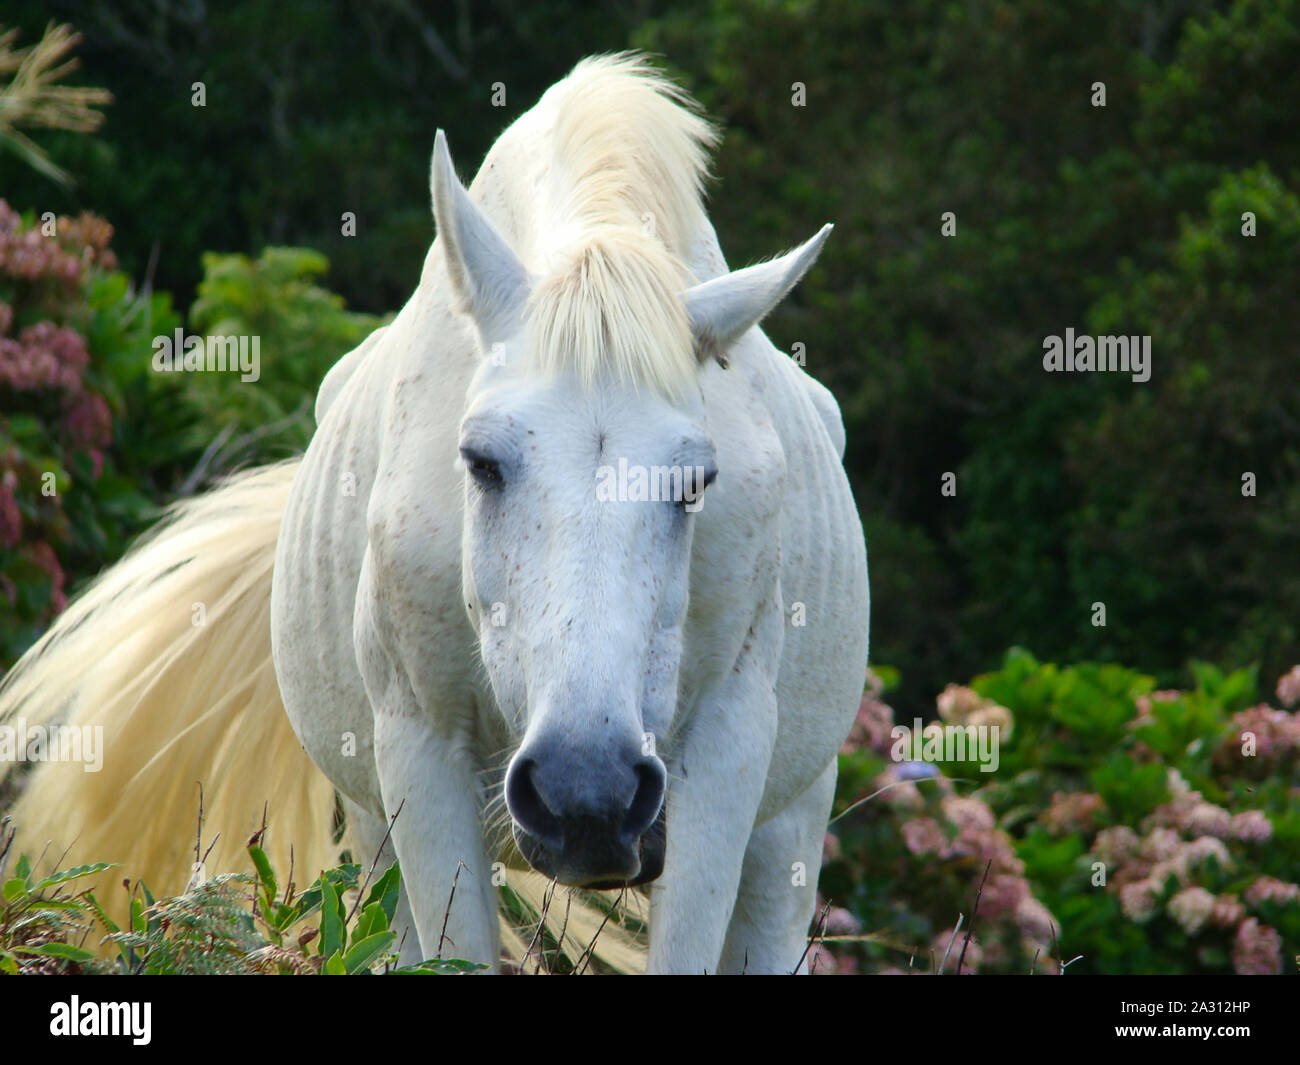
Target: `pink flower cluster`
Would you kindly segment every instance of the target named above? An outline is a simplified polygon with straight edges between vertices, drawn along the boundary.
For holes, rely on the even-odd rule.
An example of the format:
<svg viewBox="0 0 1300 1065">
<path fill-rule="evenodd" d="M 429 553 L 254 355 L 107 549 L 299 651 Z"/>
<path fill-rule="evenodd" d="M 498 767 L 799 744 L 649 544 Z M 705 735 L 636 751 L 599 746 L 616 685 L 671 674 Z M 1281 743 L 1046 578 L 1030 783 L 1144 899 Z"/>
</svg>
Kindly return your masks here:
<svg viewBox="0 0 1300 1065">
<path fill-rule="evenodd" d="M 1235 864 L 1228 850 L 1228 843 L 1261 844 L 1272 837 L 1273 825 L 1263 812 L 1251 809 L 1234 815 L 1192 790 L 1175 770 L 1170 770 L 1171 801 L 1155 809 L 1141 824 L 1141 834 L 1128 826 L 1114 826 L 1097 833 L 1091 853 L 1108 868 L 1108 884 L 1117 893 L 1123 915 L 1136 923 L 1146 923 L 1159 915 L 1171 880 L 1175 886 L 1163 909 L 1189 936 L 1214 928 L 1234 932 L 1233 965 L 1237 973 L 1278 972 L 1281 964 L 1281 939 L 1277 932 L 1247 914 L 1247 908 L 1257 909 L 1263 901 L 1287 905 L 1300 903 L 1300 886 L 1265 876 L 1257 877 L 1239 898 L 1236 894 L 1216 894 L 1200 882 L 1216 868 L 1225 873 L 1233 870 Z"/>
<path fill-rule="evenodd" d="M 59 497 L 41 494 L 43 476 L 50 472 L 50 458 L 66 463 L 67 452 L 78 451 L 90 455 L 95 478 L 102 471 L 103 451 L 112 440 L 112 416 L 104 396 L 87 387 L 85 376 L 91 359 L 85 338 L 67 324 L 85 309 L 78 287 L 90 267 L 113 268 L 117 263 L 108 246 L 114 231 L 108 223 L 91 215 L 54 219 L 53 232 L 47 235 L 43 221 L 25 229 L 21 216 L 0 199 L 0 277 L 12 302 L 0 302 L 0 394 L 5 410 L 32 412 L 43 424 L 47 439 L 31 453 L 17 446 L 0 447 L 0 550 L 16 551 L 29 574 L 34 568 L 48 588 L 48 606 L 41 609 L 49 618 L 66 606 L 65 577 L 55 548 L 68 536 L 68 522 Z M 0 574 L 0 598 L 16 604 L 20 590 L 12 571 Z M 8 436 L 5 422 L 0 418 L 0 443 Z"/>
<path fill-rule="evenodd" d="M 1232 949 L 1233 966 L 1236 973 L 1244 975 L 1276 975 L 1282 972 L 1282 942 L 1280 934 L 1276 930 L 1261 924 L 1254 916 L 1243 921 L 1237 930 Z"/>
<path fill-rule="evenodd" d="M 820 891 L 816 897 L 814 927 L 820 927 L 820 935 L 810 951 L 808 961 L 809 971 L 815 975 L 847 975 L 857 971 L 857 958 L 836 951 L 839 944 L 833 937 L 858 935 L 864 931 L 861 921 L 846 908 L 833 906 L 828 907 Z M 828 833 L 827 840 L 832 840 L 832 835 Z"/>
<path fill-rule="evenodd" d="M 947 724 L 979 726 L 998 726 L 1002 739 L 1010 738 L 1014 725 L 1013 716 L 1009 710 L 982 696 L 969 687 L 949 683 L 936 699 L 936 703 L 940 718 Z"/>
<path fill-rule="evenodd" d="M 847 755 L 860 750 L 867 750 L 887 757 L 891 742 L 891 730 L 894 725 L 893 709 L 877 698 L 870 688 L 861 700 L 855 720 L 840 752 Z"/>
<path fill-rule="evenodd" d="M 1236 713 L 1232 718 L 1233 730 L 1214 754 L 1216 763 L 1225 768 L 1258 776 L 1274 772 L 1280 768 L 1300 761 L 1300 717 L 1297 713 L 1262 704 Z M 1294 674 L 1293 670 L 1278 682 L 1279 697 L 1289 693 L 1289 678 Z"/>
<path fill-rule="evenodd" d="M 1279 701 L 1286 708 L 1294 707 L 1300 700 L 1300 665 L 1296 665 L 1287 673 L 1280 678 L 1276 687 L 1276 694 Z"/>
<path fill-rule="evenodd" d="M 1256 907 L 1265 902 L 1273 902 L 1281 904 L 1293 903 L 1300 899 L 1300 885 L 1285 882 L 1270 876 L 1260 876 L 1246 890 L 1243 895 L 1246 902 Z"/>
<path fill-rule="evenodd" d="M 54 281 L 74 288 L 79 283 L 86 267 L 95 264 L 111 270 L 116 267 L 116 258 L 108 247 L 113 234 L 113 227 L 103 219 L 86 213 L 74 219 L 58 218 L 54 220 L 54 236 L 46 236 L 39 225 L 23 230 L 21 216 L 4 201 L 0 199 L 0 273 L 25 281 Z"/>
<path fill-rule="evenodd" d="M 1056 791 L 1053 795 L 1050 805 L 1039 817 L 1039 821 L 1052 834 L 1080 833 L 1091 834 L 1094 829 L 1094 818 L 1105 809 L 1104 801 L 1098 794 Z"/>
<path fill-rule="evenodd" d="M 82 374 L 89 362 L 89 356 L 84 339 L 76 332 L 47 320 L 38 322 L 24 329 L 17 339 L 0 336 L 0 387 L 7 387 L 15 391 L 58 391 L 72 396 L 82 388 Z M 7 305 L 0 304 L 0 322 L 5 317 L 3 312 L 10 311 Z"/>
<path fill-rule="evenodd" d="M 979 798 L 958 796 L 949 791 L 939 800 L 939 816 L 922 816 L 903 821 L 900 829 L 906 848 L 915 856 L 959 863 L 966 868 L 988 871 L 979 900 L 978 915 L 981 921 L 1008 925 L 1027 953 L 1045 955 L 1053 940 L 1053 916 L 1034 895 L 1024 875 L 1024 862 L 1017 856 L 1010 836 L 997 826 L 993 810 Z M 962 971 L 977 971 L 981 960 L 992 962 L 1006 958 L 1006 946 L 987 937 L 980 951 L 975 951 L 974 937 Z"/>
</svg>

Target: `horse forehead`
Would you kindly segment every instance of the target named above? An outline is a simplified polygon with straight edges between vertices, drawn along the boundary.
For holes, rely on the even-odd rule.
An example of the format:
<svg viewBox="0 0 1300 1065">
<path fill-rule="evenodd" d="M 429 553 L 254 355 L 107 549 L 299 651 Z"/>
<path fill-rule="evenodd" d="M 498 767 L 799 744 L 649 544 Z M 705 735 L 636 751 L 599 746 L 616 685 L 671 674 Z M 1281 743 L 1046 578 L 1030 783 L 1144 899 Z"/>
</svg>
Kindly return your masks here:
<svg viewBox="0 0 1300 1065">
<path fill-rule="evenodd" d="M 509 432 L 530 449 L 566 448 L 576 443 L 584 452 L 595 445 L 597 452 L 643 448 L 701 450 L 710 443 L 701 405 L 678 407 L 645 390 L 627 389 L 617 385 L 581 387 L 569 382 L 523 377 L 509 380 L 475 398 L 463 418 L 464 431 Z"/>
</svg>

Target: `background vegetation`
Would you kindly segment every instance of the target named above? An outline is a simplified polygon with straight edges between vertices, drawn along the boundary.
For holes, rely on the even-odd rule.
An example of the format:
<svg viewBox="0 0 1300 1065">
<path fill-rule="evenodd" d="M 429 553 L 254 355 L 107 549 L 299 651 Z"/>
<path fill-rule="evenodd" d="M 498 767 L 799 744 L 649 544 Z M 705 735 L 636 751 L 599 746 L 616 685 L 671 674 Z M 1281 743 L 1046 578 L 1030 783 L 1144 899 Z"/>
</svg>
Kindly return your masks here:
<svg viewBox="0 0 1300 1065">
<path fill-rule="evenodd" d="M 1294 0 L 1147 3 L 1142 0 L 911 2 L 713 0 L 705 5 L 522 2 L 197 4 L 50 1 L 40 7 L 0 3 L 0 18 L 33 42 L 49 17 L 67 16 L 85 36 L 74 81 L 110 88 L 115 99 L 98 134 L 50 131 L 39 140 L 78 181 L 62 189 L 11 155 L 0 156 L 0 191 L 18 210 L 95 211 L 118 227 L 114 248 L 127 276 L 169 292 L 184 312 L 197 296 L 207 251 L 257 257 L 266 245 L 308 246 L 329 260 L 328 286 L 355 309 L 386 315 L 409 296 L 432 232 L 426 176 L 433 131 L 442 124 L 466 172 L 505 125 L 585 53 L 638 45 L 658 51 L 725 127 L 711 212 L 734 264 L 768 255 L 833 219 L 838 227 L 820 267 L 769 326 L 779 347 L 804 343 L 808 370 L 833 388 L 846 413 L 851 473 L 871 545 L 875 657 L 902 669 L 901 706 L 919 709 L 947 679 L 987 668 L 1014 641 L 1048 658 L 1138 662 L 1165 683 L 1183 682 L 1190 655 L 1278 674 L 1300 656 L 1300 597 L 1297 348 L 1292 299 L 1300 277 L 1300 8 Z M 1050 376 L 1041 371 L 1042 338 L 1068 328 L 1153 336 L 1153 379 L 1138 386 L 1120 375 Z M 305 385 L 344 345 L 339 335 L 288 373 Z M 1108 604 L 1107 627 L 1090 624 L 1092 602 Z M 1241 212 L 1257 214 L 1257 236 L 1241 236 Z M 939 494 L 943 472 L 957 473 L 957 496 Z M 341 236 L 342 212 L 357 213 L 356 237 Z M 191 106 L 192 82 L 206 83 L 207 107 Z M 940 235 L 942 212 L 956 213 L 957 236 Z M 1242 498 L 1241 475 L 1255 473 L 1259 495 Z M 791 106 L 793 82 L 807 85 L 807 106 Z M 1106 83 L 1106 107 L 1090 105 L 1095 81 Z M 505 86 L 506 107 L 491 106 L 496 82 Z"/>
<path fill-rule="evenodd" d="M 1124 914 L 1120 894 L 1091 892 L 1098 910 L 1073 914 L 1063 894 L 1106 830 L 1126 826 L 1146 841 L 1183 785 L 1235 818 L 1254 809 L 1295 849 L 1280 791 L 1240 793 L 1237 770 L 1204 758 L 1249 708 L 1245 677 L 1278 678 L 1300 659 L 1300 397 L 1295 295 L 1300 288 L 1300 0 L 912 0 L 722 0 L 571 5 L 552 0 L 200 3 L 189 0 L 0 0 L 0 25 L 19 30 L 1 59 L 0 207 L 0 666 L 14 660 L 82 582 L 118 555 L 161 505 L 236 464 L 286 455 L 308 439 L 311 395 L 324 370 L 408 297 L 432 234 L 426 176 L 434 129 L 443 126 L 466 175 L 500 131 L 582 55 L 637 45 L 657 52 L 724 128 L 710 211 L 734 266 L 768 255 L 833 220 L 838 226 L 818 268 L 767 326 L 841 401 L 850 441 L 846 460 L 870 543 L 874 660 L 898 667 L 888 699 L 903 721 L 936 715 L 935 696 L 960 677 L 1014 716 L 1017 744 L 984 801 L 1046 909 L 1083 938 Z M 177 380 L 149 372 L 149 339 L 180 327 L 261 335 L 263 382 L 253 389 L 210 374 Z M 1152 380 L 1043 373 L 1042 338 L 1070 329 L 1152 337 Z M 1232 940 L 1195 954 L 1166 918 L 1143 964 L 1231 966 Z M 39 42 L 50 19 L 75 24 L 79 70 L 13 51 Z M 1057 792 L 1100 797 L 1091 817 L 1057 838 L 1046 822 Z M 1272 869 L 1247 841 L 1217 835 L 1237 868 Z M 1224 869 L 1195 884 L 1218 896 L 1247 890 Z M 847 760 L 845 803 L 880 768 Z M 1039 765 L 1029 738 L 1049 727 L 1066 730 Z M 1295 925 L 1258 906 L 1249 913 L 1292 938 Z M 1296 784 L 1295 761 L 1271 763 L 1279 788 Z M 839 896 L 855 881 L 847 865 L 827 876 Z M 877 904 L 858 898 L 856 921 L 879 921 Z M 55 240 L 40 232 L 46 211 L 58 217 Z M 865 946 L 843 958 L 885 964 Z M 954 212 L 956 236 L 941 235 L 942 213 Z M 193 83 L 205 84 L 206 107 L 192 106 Z M 955 802 L 931 783 L 925 803 Z M 343 236 L 343 212 L 356 214 L 355 236 Z M 936 806 L 934 824 L 958 831 Z"/>
</svg>

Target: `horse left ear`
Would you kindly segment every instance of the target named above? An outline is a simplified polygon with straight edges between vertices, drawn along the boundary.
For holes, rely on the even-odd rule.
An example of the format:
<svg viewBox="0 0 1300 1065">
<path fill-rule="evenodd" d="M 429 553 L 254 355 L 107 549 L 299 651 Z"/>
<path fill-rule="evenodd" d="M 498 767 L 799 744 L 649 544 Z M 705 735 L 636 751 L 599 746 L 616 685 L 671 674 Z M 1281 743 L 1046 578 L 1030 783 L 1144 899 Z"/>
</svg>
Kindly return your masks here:
<svg viewBox="0 0 1300 1065">
<path fill-rule="evenodd" d="M 699 359 L 716 358 L 723 367 L 727 366 L 726 352 L 742 335 L 766 316 L 791 290 L 816 259 L 834 225 L 826 224 L 814 237 L 785 255 L 764 263 L 738 270 L 693 287 L 686 292 L 684 296 Z"/>
<path fill-rule="evenodd" d="M 449 276 L 461 310 L 471 316 L 477 324 L 485 350 L 494 342 L 507 340 L 517 328 L 530 288 L 529 275 L 509 244 L 467 192 L 455 174 L 444 132 L 438 129 L 433 155 L 431 179 L 433 206 L 437 231 L 445 253 Z"/>
</svg>

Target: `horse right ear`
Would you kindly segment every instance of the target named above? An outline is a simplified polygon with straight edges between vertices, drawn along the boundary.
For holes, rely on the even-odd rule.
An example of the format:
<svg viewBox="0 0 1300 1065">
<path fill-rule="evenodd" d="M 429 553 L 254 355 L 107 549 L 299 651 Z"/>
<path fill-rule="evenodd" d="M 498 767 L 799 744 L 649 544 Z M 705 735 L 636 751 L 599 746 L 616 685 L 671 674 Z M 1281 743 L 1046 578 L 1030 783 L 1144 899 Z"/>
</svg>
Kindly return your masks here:
<svg viewBox="0 0 1300 1065">
<path fill-rule="evenodd" d="M 687 290 L 684 298 L 700 362 L 714 357 L 725 369 L 727 365 L 727 351 L 747 330 L 756 325 L 783 299 L 815 261 L 833 226 L 827 224 L 812 238 L 784 256 L 718 277 Z"/>
<path fill-rule="evenodd" d="M 469 195 L 455 174 L 444 132 L 440 128 L 436 135 L 432 164 L 431 184 L 434 216 L 459 310 L 470 315 L 478 328 L 485 351 L 495 342 L 507 340 L 518 328 L 530 287 L 529 275 L 508 243 Z"/>
</svg>

